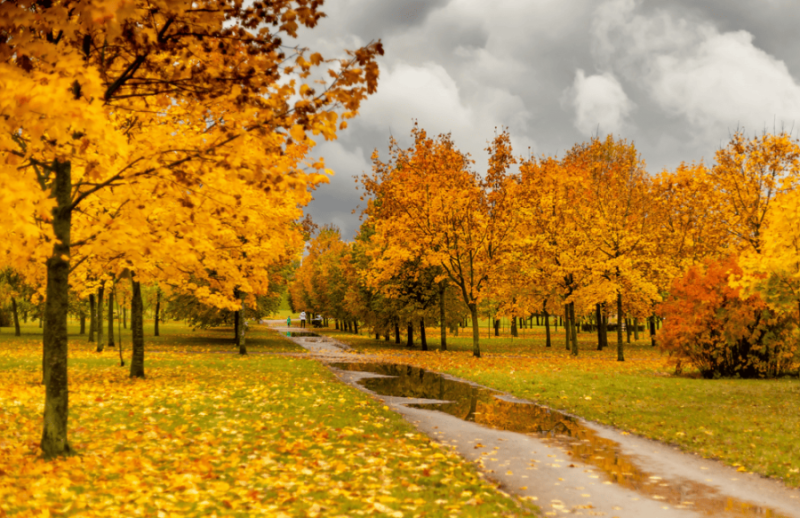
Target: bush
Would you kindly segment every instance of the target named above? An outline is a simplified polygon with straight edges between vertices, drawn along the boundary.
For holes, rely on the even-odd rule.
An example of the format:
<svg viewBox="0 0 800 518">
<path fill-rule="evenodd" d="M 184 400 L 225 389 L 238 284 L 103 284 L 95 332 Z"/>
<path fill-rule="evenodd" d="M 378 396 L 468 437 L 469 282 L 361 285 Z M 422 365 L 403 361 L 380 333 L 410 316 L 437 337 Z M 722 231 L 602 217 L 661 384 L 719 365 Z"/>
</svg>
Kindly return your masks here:
<svg viewBox="0 0 800 518">
<path fill-rule="evenodd" d="M 720 261 L 706 261 L 705 265 L 692 266 L 683 277 L 676 278 L 672 285 L 669 297 L 662 306 L 662 314 L 666 317 L 659 339 L 661 350 L 667 350 L 679 373 L 684 362 L 693 364 L 705 378 L 738 376 L 745 378 L 758 378 L 773 377 L 786 373 L 793 365 L 797 344 L 792 334 L 789 315 L 775 314 L 758 294 L 742 299 L 740 289 L 729 287 L 728 279 L 731 274 L 740 275 L 741 270 L 734 255 Z"/>
</svg>

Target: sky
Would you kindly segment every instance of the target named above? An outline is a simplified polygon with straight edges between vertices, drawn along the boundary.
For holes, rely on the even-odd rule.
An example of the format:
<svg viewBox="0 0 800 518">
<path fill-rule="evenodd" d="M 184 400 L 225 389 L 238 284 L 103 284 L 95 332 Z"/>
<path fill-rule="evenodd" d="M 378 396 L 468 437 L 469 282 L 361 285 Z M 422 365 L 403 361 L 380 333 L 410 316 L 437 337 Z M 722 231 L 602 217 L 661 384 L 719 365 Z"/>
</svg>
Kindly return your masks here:
<svg viewBox="0 0 800 518">
<path fill-rule="evenodd" d="M 353 178 L 371 171 L 371 155 L 375 149 L 386 160 L 390 135 L 408 148 L 414 119 L 430 134 L 450 133 L 457 147 L 473 156 L 475 171 L 485 171 L 488 157 L 485 149 L 499 127 L 508 127 L 516 156 L 561 156 L 575 144 L 608 134 L 634 142 L 651 173 L 674 168 L 683 161 L 713 163 L 715 153 L 738 128 L 750 136 L 783 128 L 800 135 L 800 0 L 327 0 L 322 9 L 327 15 L 317 26 L 300 34 L 299 43 L 328 58 L 343 57 L 343 49 L 355 49 L 379 38 L 384 46 L 378 89 L 335 141 L 320 141 L 314 150 L 336 174 L 315 192 L 307 211 L 318 225 L 335 224 L 349 240 L 358 232 L 360 195 Z"/>
</svg>

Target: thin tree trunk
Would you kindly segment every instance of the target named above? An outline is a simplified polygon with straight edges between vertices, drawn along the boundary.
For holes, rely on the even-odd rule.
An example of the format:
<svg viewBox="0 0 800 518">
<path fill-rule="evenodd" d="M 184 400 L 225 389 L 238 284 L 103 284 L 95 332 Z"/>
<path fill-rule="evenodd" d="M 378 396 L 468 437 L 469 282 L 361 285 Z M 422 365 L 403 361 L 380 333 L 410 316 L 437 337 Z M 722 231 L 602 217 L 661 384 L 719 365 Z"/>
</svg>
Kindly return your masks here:
<svg viewBox="0 0 800 518">
<path fill-rule="evenodd" d="M 626 343 L 629 344 L 631 343 L 631 320 L 628 318 L 625 319 L 626 333 Z"/>
<path fill-rule="evenodd" d="M 511 318 L 510 330 L 512 338 L 513 337 L 518 337 L 517 318 L 515 315 L 512 315 Z"/>
<path fill-rule="evenodd" d="M 239 344 L 239 318 L 240 316 L 238 311 L 234 311 L 234 332 L 235 336 L 234 337 L 236 346 L 240 345 Z"/>
<path fill-rule="evenodd" d="M 96 312 L 95 295 L 90 293 L 89 298 L 89 303 L 90 307 L 89 310 L 90 315 L 89 316 L 90 320 L 89 325 L 89 335 L 88 342 L 95 342 L 96 321 L 96 317 L 95 310 Z"/>
<path fill-rule="evenodd" d="M 131 378 L 145 378 L 144 365 L 144 351 L 143 306 L 140 283 L 135 280 L 133 274 L 131 277 L 132 287 L 131 316 L 132 342 L 132 353 L 130 373 Z"/>
<path fill-rule="evenodd" d="M 122 325 L 124 329 L 127 329 L 127 308 L 123 305 L 121 309 L 122 313 Z"/>
<path fill-rule="evenodd" d="M 569 321 L 569 305 L 564 303 L 564 309 L 563 326 L 565 333 L 565 340 L 566 350 L 569 351 L 571 350 L 571 327 Z"/>
<path fill-rule="evenodd" d="M 637 317 L 633 319 L 633 325 L 634 341 L 638 341 L 639 339 L 639 330 L 638 328 L 639 324 L 638 317 Z"/>
<path fill-rule="evenodd" d="M 44 379 L 46 387 L 45 392 L 45 403 L 41 446 L 45 459 L 68 455 L 74 453 L 68 442 L 68 372 L 67 368 L 68 350 L 67 322 L 69 290 L 69 263 L 71 240 L 71 163 L 54 161 L 53 166 L 52 196 L 57 203 L 52 213 L 52 226 L 55 238 L 52 253 L 46 262 L 47 274 L 45 313 L 46 324 L 44 328 L 43 343 Z"/>
<path fill-rule="evenodd" d="M 421 347 L 423 351 L 427 351 L 428 349 L 426 337 L 425 326 L 425 322 L 423 317 L 420 322 L 420 331 L 421 343 Z"/>
<path fill-rule="evenodd" d="M 114 303 L 115 287 L 111 286 L 113 287 L 109 293 L 108 308 L 108 347 L 112 348 L 115 347 L 114 336 Z"/>
<path fill-rule="evenodd" d="M 479 333 L 480 334 L 479 328 L 478 315 L 478 311 L 477 304 L 473 302 L 468 305 L 471 314 L 473 333 L 473 355 L 480 359 Z"/>
<path fill-rule="evenodd" d="M 359 334 L 358 323 L 358 321 L 356 320 L 353 321 L 353 326 L 354 332 L 355 334 Z"/>
<path fill-rule="evenodd" d="M 602 325 L 602 317 L 600 305 L 598 302 L 595 307 L 595 311 L 596 327 L 598 343 L 597 350 L 603 350 Z"/>
<path fill-rule="evenodd" d="M 97 324 L 96 330 L 97 336 L 97 347 L 96 351 L 101 353 L 104 349 L 103 334 L 103 303 L 104 287 L 101 286 L 98 291 L 96 324 Z"/>
<path fill-rule="evenodd" d="M 445 281 L 440 282 L 440 351 L 447 351 L 447 345 L 446 341 L 447 335 L 445 322 L 446 322 L 446 285 Z"/>
<path fill-rule="evenodd" d="M 578 355 L 577 335 L 576 326 L 576 319 L 575 315 L 574 302 L 569 303 L 569 312 L 571 332 L 571 353 L 574 357 Z"/>
<path fill-rule="evenodd" d="M 16 300 L 13 296 L 11 299 L 12 303 L 12 310 L 15 329 L 15 336 L 21 336 L 21 332 L 19 320 L 18 311 Z"/>
<path fill-rule="evenodd" d="M 413 324 L 409 322 L 407 326 L 407 345 L 405 345 L 409 348 L 413 348 Z"/>
<path fill-rule="evenodd" d="M 656 338 L 655 315 L 653 314 L 649 319 L 650 334 L 651 342 L 651 346 L 654 347 L 656 346 Z"/>
<path fill-rule="evenodd" d="M 395 319 L 394 323 L 395 337 L 395 343 L 399 345 L 401 342 L 400 334 L 399 321 L 398 319 Z"/>
<path fill-rule="evenodd" d="M 120 366 L 124 368 L 125 364 L 123 357 L 123 342 L 121 330 L 120 318 L 117 319 L 118 327 L 119 352 L 120 362 Z M 116 304 L 118 313 L 118 315 L 121 310 L 120 305 L 116 296 L 116 291 L 115 289 L 114 294 L 113 302 Z"/>
<path fill-rule="evenodd" d="M 549 348 L 551 347 L 551 336 L 550 327 L 549 314 L 545 309 L 544 312 L 544 316 L 543 314 L 546 334 L 546 347 Z"/>
<path fill-rule="evenodd" d="M 239 311 L 239 333 L 238 337 L 239 355 L 247 355 L 246 344 L 246 334 L 247 326 L 245 316 L 245 301 L 246 293 L 240 292 L 241 307 Z"/>
<path fill-rule="evenodd" d="M 617 351 L 618 361 L 624 361 L 624 356 L 622 328 L 622 297 L 621 292 L 618 292 L 617 297 L 617 321 L 618 319 L 617 328 Z"/>
<path fill-rule="evenodd" d="M 159 330 L 160 310 L 160 304 L 161 294 L 160 289 L 157 288 L 157 296 L 155 309 L 154 328 L 154 336 L 160 336 Z"/>
<path fill-rule="evenodd" d="M 86 334 L 86 315 L 83 309 L 81 309 L 79 313 L 80 330 L 79 335 L 83 335 Z"/>
<path fill-rule="evenodd" d="M 494 335 L 495 337 L 499 337 L 500 335 L 500 331 L 499 333 L 500 327 L 500 320 L 498 319 L 494 319 Z"/>
<path fill-rule="evenodd" d="M 338 332 L 339 329 L 339 321 L 338 319 L 334 319 L 335 321 L 335 327 Z"/>
</svg>

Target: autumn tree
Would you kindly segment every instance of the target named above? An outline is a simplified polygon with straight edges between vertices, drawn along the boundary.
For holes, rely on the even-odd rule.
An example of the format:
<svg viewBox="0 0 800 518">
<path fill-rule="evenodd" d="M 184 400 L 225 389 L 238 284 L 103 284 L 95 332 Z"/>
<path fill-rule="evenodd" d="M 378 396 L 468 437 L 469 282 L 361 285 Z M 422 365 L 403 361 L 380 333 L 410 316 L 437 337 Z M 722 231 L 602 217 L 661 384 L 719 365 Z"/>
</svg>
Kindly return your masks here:
<svg viewBox="0 0 800 518">
<path fill-rule="evenodd" d="M 490 167 L 484 178 L 470 170 L 471 159 L 456 148 L 448 134 L 431 138 L 416 124 L 412 131 L 414 143 L 409 149 L 401 149 L 393 138 L 390 142 L 388 161 L 382 163 L 377 152 L 373 153 L 373 174 L 362 178 L 364 189 L 371 197 L 364 215 L 373 220 L 375 249 L 380 250 L 370 282 L 380 284 L 393 277 L 410 257 L 420 257 L 426 266 L 441 268 L 442 273 L 437 280 L 447 278 L 460 293 L 472 316 L 473 332 L 473 355 L 480 357 L 478 317 L 478 306 L 488 281 L 496 272 L 500 258 L 510 247 L 510 237 L 516 226 L 516 220 L 512 217 L 515 177 L 507 172 L 514 162 L 508 133 L 504 131 L 496 137 L 489 147 Z"/>
<path fill-rule="evenodd" d="M 247 185 L 266 192 L 282 182 L 298 190 L 322 180 L 319 175 L 305 175 L 301 162 L 311 146 L 305 131 L 334 138 L 339 107 L 345 118 L 354 116 L 362 100 L 375 90 L 378 72 L 374 57 L 382 51 L 379 42 L 358 50 L 342 61 L 319 92 L 306 81 L 313 69 L 325 63 L 321 56 L 296 47 L 287 57 L 281 36 L 295 37 L 298 26 L 314 27 L 323 14 L 315 0 L 284 0 L 244 5 L 234 1 L 212 2 L 110 3 L 88 0 L 54 4 L 50 2 L 4 2 L 0 8 L 0 74 L 13 101 L 0 108 L 0 179 L 12 192 L 0 209 L 3 221 L 13 220 L 17 261 L 37 254 L 47 266 L 44 350 L 50 373 L 46 389 L 42 448 L 46 458 L 72 453 L 67 436 L 68 399 L 66 314 L 72 249 L 90 243 L 97 232 L 74 236 L 72 224 L 95 197 L 113 190 L 118 197 L 129 193 L 131 206 L 138 209 L 136 185 L 157 195 L 161 187 L 196 188 L 227 171 L 227 185 Z M 34 252 L 42 241 L 48 243 L 47 253 Z"/>
</svg>

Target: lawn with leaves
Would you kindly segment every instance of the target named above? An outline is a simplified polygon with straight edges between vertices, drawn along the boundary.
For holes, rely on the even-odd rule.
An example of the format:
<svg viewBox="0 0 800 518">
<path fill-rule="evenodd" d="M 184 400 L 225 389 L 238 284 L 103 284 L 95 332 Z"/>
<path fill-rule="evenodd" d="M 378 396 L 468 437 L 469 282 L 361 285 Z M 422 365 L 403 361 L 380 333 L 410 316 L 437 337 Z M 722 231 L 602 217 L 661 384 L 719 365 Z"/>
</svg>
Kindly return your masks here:
<svg viewBox="0 0 800 518">
<path fill-rule="evenodd" d="M 473 466 L 415 432 L 407 422 L 364 393 L 339 382 L 323 365 L 309 359 L 272 355 L 187 354 L 182 352 L 147 353 L 145 380 L 130 380 L 113 349 L 99 354 L 78 346 L 70 354 L 70 442 L 79 455 L 50 462 L 41 460 L 39 446 L 44 390 L 40 382 L 41 344 L 30 336 L 10 340 L 3 332 L 0 347 L 0 516 L 359 516 L 525 516 L 530 514 L 479 476 Z M 172 339 L 181 352 L 180 338 Z M 274 334 L 274 340 L 289 342 Z"/>
<path fill-rule="evenodd" d="M 597 352 L 594 334 L 579 334 L 581 348 L 578 358 L 573 357 L 565 350 L 563 334 L 555 335 L 551 349 L 545 348 L 542 335 L 527 339 L 495 338 L 481 340 L 482 359 L 474 358 L 469 351 L 467 339 L 448 337 L 448 352 L 414 350 L 368 337 L 333 331 L 325 331 L 361 351 L 383 356 L 386 361 L 409 364 L 453 375 L 598 422 L 668 443 L 709 458 L 717 458 L 743 471 L 750 471 L 782 480 L 791 487 L 800 487 L 800 452 L 796 439 L 800 434 L 800 380 L 793 378 L 770 380 L 747 380 L 735 379 L 705 380 L 692 375 L 676 376 L 659 351 L 651 347 L 648 339 L 626 346 L 626 362 L 617 362 L 615 347 Z M 439 342 L 429 339 L 429 347 L 436 348 Z M 434 337 L 437 330 L 431 329 L 427 334 Z"/>
</svg>

